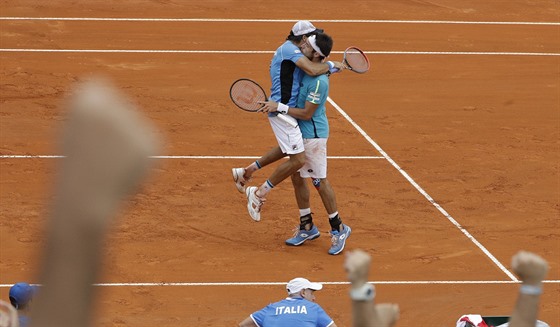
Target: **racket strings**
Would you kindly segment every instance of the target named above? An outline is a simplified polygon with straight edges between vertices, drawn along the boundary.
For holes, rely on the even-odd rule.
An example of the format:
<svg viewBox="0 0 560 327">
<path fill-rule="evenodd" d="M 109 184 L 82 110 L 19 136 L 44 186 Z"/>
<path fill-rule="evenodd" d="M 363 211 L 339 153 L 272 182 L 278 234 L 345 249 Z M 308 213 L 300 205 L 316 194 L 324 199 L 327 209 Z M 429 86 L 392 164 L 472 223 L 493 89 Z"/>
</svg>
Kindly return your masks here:
<svg viewBox="0 0 560 327">
<path fill-rule="evenodd" d="M 357 72 L 365 72 L 370 69 L 369 68 L 370 65 L 368 60 L 362 52 L 358 50 L 350 49 L 345 54 L 345 59 L 348 64 L 352 69 L 353 70 Z"/>
<path fill-rule="evenodd" d="M 257 103 L 260 101 L 266 101 L 266 96 L 260 87 L 249 81 L 237 81 L 232 87 L 230 92 L 232 100 L 239 106 L 244 110 L 255 111 L 261 108 L 262 104 Z"/>
</svg>

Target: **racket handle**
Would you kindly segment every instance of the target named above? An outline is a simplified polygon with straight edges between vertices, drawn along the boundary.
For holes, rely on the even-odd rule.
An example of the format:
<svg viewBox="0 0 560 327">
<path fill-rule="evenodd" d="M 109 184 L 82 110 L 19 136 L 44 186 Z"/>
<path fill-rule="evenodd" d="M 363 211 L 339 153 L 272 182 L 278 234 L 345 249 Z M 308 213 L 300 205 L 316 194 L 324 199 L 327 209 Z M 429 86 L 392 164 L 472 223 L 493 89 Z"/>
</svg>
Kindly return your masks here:
<svg viewBox="0 0 560 327">
<path fill-rule="evenodd" d="M 296 120 L 294 119 L 296 118 L 288 117 L 283 114 L 278 114 L 277 117 L 279 118 L 290 125 L 295 128 L 298 125 Z"/>
</svg>

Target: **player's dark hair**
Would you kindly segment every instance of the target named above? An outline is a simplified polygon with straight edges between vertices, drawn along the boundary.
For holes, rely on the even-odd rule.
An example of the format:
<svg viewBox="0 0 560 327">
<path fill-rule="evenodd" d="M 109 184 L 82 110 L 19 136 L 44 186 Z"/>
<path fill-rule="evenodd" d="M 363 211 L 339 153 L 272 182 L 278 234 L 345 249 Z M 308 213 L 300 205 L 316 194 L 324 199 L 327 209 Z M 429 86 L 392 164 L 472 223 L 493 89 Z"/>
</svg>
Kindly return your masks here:
<svg viewBox="0 0 560 327">
<path fill-rule="evenodd" d="M 22 304 L 18 303 L 16 299 L 15 298 L 10 296 L 9 299 L 12 306 L 17 310 L 21 310 L 26 308 L 27 304 Z"/>
<path fill-rule="evenodd" d="M 325 55 L 325 57 L 321 57 L 321 60 L 328 56 L 329 56 L 333 46 L 333 40 L 328 34 L 324 33 L 320 33 L 316 34 L 316 44 L 324 55 Z"/>
<path fill-rule="evenodd" d="M 292 31 L 290 31 L 290 33 L 286 38 L 286 40 L 289 40 L 295 43 L 300 44 L 298 43 L 302 41 L 303 35 L 297 36 L 294 35 Z"/>
</svg>

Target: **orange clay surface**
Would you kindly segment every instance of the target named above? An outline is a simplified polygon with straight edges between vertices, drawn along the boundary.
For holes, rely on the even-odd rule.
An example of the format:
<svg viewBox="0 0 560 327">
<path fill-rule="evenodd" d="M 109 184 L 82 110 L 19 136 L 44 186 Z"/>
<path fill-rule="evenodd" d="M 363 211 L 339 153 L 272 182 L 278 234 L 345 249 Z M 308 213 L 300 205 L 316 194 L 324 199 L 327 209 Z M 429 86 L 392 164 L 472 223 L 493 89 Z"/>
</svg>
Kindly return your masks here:
<svg viewBox="0 0 560 327">
<path fill-rule="evenodd" d="M 227 94 L 232 81 L 241 77 L 254 78 L 269 88 L 268 67 L 272 52 L 282 42 L 296 19 L 310 19 L 335 38 L 334 52 L 354 44 L 367 51 L 398 51 L 560 53 L 560 25 L 533 25 L 319 22 L 327 19 L 468 21 L 559 22 L 560 8 L 557 1 L 410 0 L 338 1 L 297 1 L 53 1 L 9 0 L 0 2 L 1 17 L 78 17 L 282 19 L 286 22 L 207 21 L 155 22 L 0 20 L 1 49 L 204 50 L 268 51 L 264 53 L 164 53 L 0 52 L 0 180 L 0 274 L 0 298 L 7 300 L 8 285 L 18 281 L 36 282 L 55 172 L 61 159 L 4 157 L 8 155 L 59 155 L 56 139 L 64 117 L 61 107 L 65 94 L 75 82 L 94 73 L 110 77 L 160 129 L 166 143 L 161 155 L 182 156 L 261 156 L 276 143 L 265 116 L 235 110 Z M 550 269 L 539 317 L 556 327 L 560 319 L 560 208 L 559 204 L 560 56 L 407 54 L 369 54 L 373 69 L 364 76 L 348 72 L 332 76 L 330 96 L 359 127 L 438 204 L 509 271 L 511 256 L 521 249 L 537 252 L 550 262 Z M 257 285 L 261 282 L 285 282 L 300 275 L 321 282 L 346 282 L 342 267 L 344 256 L 329 256 L 328 220 L 316 193 L 312 190 L 312 206 L 322 237 L 297 249 L 283 245 L 299 220 L 290 182 L 279 184 L 269 196 L 258 224 L 248 218 L 245 196 L 236 192 L 229 169 L 248 165 L 253 159 L 162 159 L 142 190 L 124 206 L 107 240 L 101 283 L 159 283 L 250 282 L 256 284 L 223 286 L 98 286 L 97 326 L 233 326 L 254 311 L 285 296 L 284 285 Z M 377 284 L 377 302 L 397 302 L 402 310 L 398 326 L 453 326 L 461 314 L 510 315 L 518 290 L 518 284 L 481 283 L 465 284 L 460 281 L 512 281 L 504 271 L 407 180 L 387 159 L 330 159 L 328 176 L 336 191 L 340 215 L 354 229 L 346 249 L 363 248 L 374 257 L 370 280 L 413 283 Z M 331 127 L 328 156 L 383 156 L 379 151 L 331 105 L 327 106 Z M 352 324 L 348 285 L 330 284 L 317 294 L 317 299 L 340 327 Z M 272 173 L 273 165 L 256 173 L 253 183 L 259 185 Z M 421 281 L 452 281 L 448 284 L 417 283 Z M 340 52 L 330 57 L 340 61 Z"/>
</svg>

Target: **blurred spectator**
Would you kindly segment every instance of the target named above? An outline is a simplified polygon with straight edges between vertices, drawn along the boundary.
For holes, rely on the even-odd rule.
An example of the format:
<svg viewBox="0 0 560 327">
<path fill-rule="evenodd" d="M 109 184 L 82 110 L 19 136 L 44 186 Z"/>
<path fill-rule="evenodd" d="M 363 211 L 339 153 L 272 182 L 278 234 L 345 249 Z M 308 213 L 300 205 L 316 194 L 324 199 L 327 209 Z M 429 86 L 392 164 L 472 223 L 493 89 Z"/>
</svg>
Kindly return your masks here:
<svg viewBox="0 0 560 327">
<path fill-rule="evenodd" d="M 101 269 L 104 240 L 123 198 L 133 192 L 147 172 L 151 161 L 148 157 L 155 154 L 157 147 L 156 138 L 149 124 L 136 112 L 136 108 L 120 95 L 113 86 L 101 81 L 91 81 L 81 85 L 75 92 L 68 106 L 69 115 L 62 136 L 62 151 L 65 157 L 61 162 L 55 188 L 55 195 L 46 232 L 46 246 L 42 257 L 44 261 L 40 275 L 41 290 L 38 294 L 31 313 L 31 326 L 50 327 L 86 327 L 92 325 L 93 302 L 95 295 L 93 286 Z"/>
<path fill-rule="evenodd" d="M 512 259 L 512 269 L 522 282 L 514 310 L 509 321 L 509 327 L 523 327 L 548 326 L 543 322 L 537 321 L 540 298 L 543 291 L 542 283 L 548 271 L 548 263 L 542 258 L 534 253 L 523 251 L 519 251 Z"/>
<path fill-rule="evenodd" d="M 374 286 L 368 282 L 369 271 L 371 264 L 371 256 L 362 250 L 358 249 L 347 253 L 344 265 L 348 279 L 351 283 L 350 296 L 352 300 L 353 327 L 389 327 L 394 325 L 399 318 L 399 309 L 398 305 L 385 303 L 381 304 L 374 304 L 376 292 Z"/>
<path fill-rule="evenodd" d="M 9 293 L 9 299 L 11 304 L 17 311 L 19 319 L 19 327 L 25 327 L 29 326 L 29 314 L 31 306 L 31 303 L 37 291 L 37 287 L 24 282 L 20 282 L 15 284 L 10 288 Z"/>
<path fill-rule="evenodd" d="M 17 310 L 9 303 L 5 301 L 1 300 L 0 301 L 0 327 L 19 327 L 18 316 Z"/>
<path fill-rule="evenodd" d="M 496 327 L 549 327 L 545 322 L 537 320 L 540 297 L 543 291 L 542 283 L 548 271 L 548 265 L 546 261 L 538 255 L 525 251 L 520 251 L 512 257 L 512 269 L 522 282 L 513 312 L 508 322 Z M 488 327 L 487 321 L 480 315 L 471 315 L 463 315 L 456 323 L 456 327 Z"/>
</svg>

